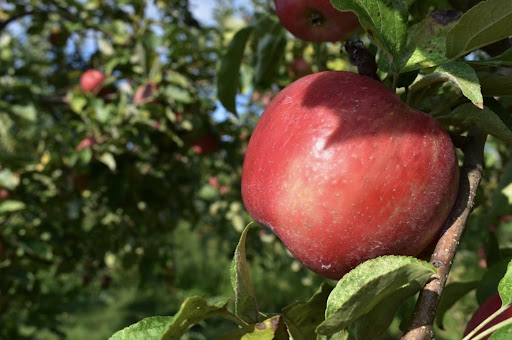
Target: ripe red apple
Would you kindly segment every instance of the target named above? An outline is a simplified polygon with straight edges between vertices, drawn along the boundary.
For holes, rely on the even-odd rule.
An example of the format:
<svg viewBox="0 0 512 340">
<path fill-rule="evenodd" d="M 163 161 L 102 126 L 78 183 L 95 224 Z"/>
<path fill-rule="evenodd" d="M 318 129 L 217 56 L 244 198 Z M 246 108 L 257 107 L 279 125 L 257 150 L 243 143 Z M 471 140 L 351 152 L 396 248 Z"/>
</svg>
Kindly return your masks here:
<svg viewBox="0 0 512 340">
<path fill-rule="evenodd" d="M 197 154 L 202 155 L 206 155 L 210 154 L 214 152 L 218 149 L 218 142 L 217 138 L 214 134 L 210 133 L 207 133 L 194 141 L 192 144 L 192 150 Z"/>
<path fill-rule="evenodd" d="M 243 166 L 242 177 L 242 197 L 247 210 L 256 221 L 272 229 L 296 258 L 317 273 L 331 279 L 338 279 L 361 262 L 382 255 L 417 255 L 436 238 L 455 201 L 458 188 L 458 166 L 453 144 L 443 127 L 430 116 L 407 106 L 392 91 L 373 79 L 350 72 L 328 71 L 308 75 L 292 83 L 278 94 L 263 113 L 250 139 Z"/>
<path fill-rule="evenodd" d="M 157 92 L 157 87 L 155 83 L 153 82 L 149 82 L 149 83 L 139 86 L 136 91 L 134 97 L 134 102 L 137 106 L 138 105 L 145 103 L 153 94 Z"/>
<path fill-rule="evenodd" d="M 318 42 L 327 41 L 338 41 L 345 40 L 353 34 L 359 26 L 359 22 L 356 15 L 351 12 L 341 12 L 334 8 L 329 0 L 274 0 L 276 11 L 280 21 L 285 28 L 295 36 L 301 40 Z"/>
<path fill-rule="evenodd" d="M 499 293 L 495 293 L 495 294 L 488 298 L 477 310 L 473 315 L 467 325 L 464 334 L 465 337 L 468 334 L 482 322 L 499 309 L 501 308 L 502 302 Z M 483 327 L 481 331 L 480 331 L 475 334 L 479 334 L 485 330 L 505 320 L 512 318 L 512 307 L 511 307 Z M 489 339 L 490 335 L 483 338 L 483 340 Z"/>
<path fill-rule="evenodd" d="M 302 77 L 312 73 L 312 69 L 311 66 L 308 61 L 301 57 L 295 59 L 289 64 L 287 68 L 288 72 L 289 75 L 292 80 L 296 80 Z"/>
<path fill-rule="evenodd" d="M 80 86 L 83 91 L 95 94 L 102 88 L 106 78 L 104 74 L 100 71 L 95 69 L 90 69 L 82 74 L 80 81 Z"/>
</svg>

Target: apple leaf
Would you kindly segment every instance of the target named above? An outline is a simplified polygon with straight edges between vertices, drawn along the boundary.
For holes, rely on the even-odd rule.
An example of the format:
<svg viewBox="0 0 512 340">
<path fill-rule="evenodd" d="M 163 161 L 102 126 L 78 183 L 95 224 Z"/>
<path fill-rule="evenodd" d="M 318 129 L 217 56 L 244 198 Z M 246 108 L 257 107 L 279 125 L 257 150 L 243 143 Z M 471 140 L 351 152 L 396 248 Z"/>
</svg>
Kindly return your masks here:
<svg viewBox="0 0 512 340">
<path fill-rule="evenodd" d="M 404 302 L 418 292 L 423 286 L 424 282 L 417 281 L 413 281 L 409 284 L 406 284 L 385 297 L 369 312 L 357 319 L 354 324 L 354 335 L 357 340 L 376 339 L 388 329 L 396 313 Z"/>
<path fill-rule="evenodd" d="M 246 261 L 245 244 L 247 235 L 251 224 L 249 224 L 243 231 L 235 252 L 231 266 L 231 281 L 235 294 L 235 314 L 243 320 L 249 323 L 259 322 L 259 311 L 256 297 L 252 283 L 250 278 L 248 266 Z"/>
<path fill-rule="evenodd" d="M 462 16 L 460 20 L 447 35 L 446 40 L 446 54 L 449 59 L 456 59 L 469 53 L 474 50 L 492 43 L 506 38 L 512 35 L 512 1 L 508 0 L 487 0 L 479 3 L 471 8 Z"/>
<path fill-rule="evenodd" d="M 324 320 L 323 315 L 325 311 L 327 299 L 333 287 L 324 282 L 314 295 L 307 302 L 297 302 L 283 309 L 282 313 L 288 329 L 294 340 L 305 340 L 314 339 L 316 335 L 315 330 L 318 325 Z"/>
<path fill-rule="evenodd" d="M 276 315 L 258 324 L 254 325 L 254 331 L 247 333 L 241 337 L 241 340 L 270 340 L 268 339 L 277 340 L 287 340 L 289 339 L 286 327 L 284 323 L 281 315 Z"/>
<path fill-rule="evenodd" d="M 227 301 L 222 301 L 216 304 L 210 304 L 202 297 L 195 296 L 186 299 L 182 304 L 179 310 L 173 318 L 166 324 L 159 340 L 175 340 L 180 339 L 182 335 L 186 333 L 190 327 L 205 319 L 213 317 L 223 317 L 232 320 L 240 325 L 244 326 L 243 321 L 239 319 L 227 310 Z"/>
<path fill-rule="evenodd" d="M 483 107 L 483 98 L 478 78 L 474 70 L 468 65 L 462 62 L 449 62 L 436 68 L 434 72 L 425 76 L 411 85 L 408 97 L 408 102 L 414 93 L 426 87 L 438 82 L 445 82 L 447 81 L 461 90 L 464 96 L 465 96 L 475 105 L 479 107 Z"/>
<path fill-rule="evenodd" d="M 489 340 L 510 340 L 512 337 L 512 326 L 510 323 L 509 325 L 502 327 L 493 333 L 489 338 Z"/>
<path fill-rule="evenodd" d="M 500 295 L 503 305 L 511 305 L 512 303 L 512 262 L 511 260 L 508 264 L 506 273 L 499 283 L 498 287 L 498 291 Z"/>
<path fill-rule="evenodd" d="M 483 95 L 489 97 L 503 97 L 505 96 L 512 97 L 512 75 L 502 75 L 490 74 L 479 78 Z"/>
<path fill-rule="evenodd" d="M 350 11 L 355 12 L 359 19 L 361 25 L 372 38 L 375 43 L 388 55 L 392 71 L 399 72 L 403 51 L 407 41 L 408 21 L 408 7 L 415 0 L 383 0 L 379 1 L 369 0 L 331 0 L 332 5 L 337 9 L 341 11 Z"/>
<path fill-rule="evenodd" d="M 365 262 L 353 269 L 342 278 L 331 293 L 327 301 L 326 320 L 318 326 L 316 333 L 329 336 L 347 328 L 350 324 L 369 313 L 376 313 L 381 302 L 396 292 L 401 290 L 408 295 L 413 294 L 413 287 L 419 290 L 435 272 L 435 268 L 430 264 L 412 257 L 402 256 L 383 256 Z M 407 285 L 412 287 L 409 289 L 404 289 Z M 371 310 L 376 308 L 375 312 Z"/>
<path fill-rule="evenodd" d="M 21 201 L 15 200 L 6 200 L 0 203 L 0 215 L 17 211 L 24 210 L 26 207 L 25 203 Z"/>
<path fill-rule="evenodd" d="M 274 29 L 270 32 L 263 35 L 263 37 L 258 40 L 257 51 L 257 61 L 254 73 L 254 82 L 256 86 L 264 87 L 268 87 L 275 77 L 282 59 L 283 59 L 287 40 L 282 25 L 278 24 L 274 24 Z"/>
<path fill-rule="evenodd" d="M 507 271 L 508 265 L 511 259 L 509 258 L 500 261 L 488 269 L 484 274 L 477 289 L 476 293 L 476 297 L 479 305 L 483 304 L 487 299 L 497 291 L 499 283 L 504 276 Z"/>
<path fill-rule="evenodd" d="M 236 108 L 235 98 L 237 94 L 239 86 L 239 72 L 242 59 L 246 44 L 253 30 L 253 26 L 248 26 L 238 31 L 234 36 L 227 48 L 226 54 L 223 56 L 217 76 L 218 97 L 223 106 L 229 111 L 236 114 L 237 113 Z"/>
<path fill-rule="evenodd" d="M 146 318 L 119 331 L 113 334 L 108 340 L 144 340 L 159 339 L 166 326 L 172 318 L 171 316 L 155 316 Z"/>
<path fill-rule="evenodd" d="M 490 58 L 486 60 L 477 61 L 473 61 L 469 62 L 471 65 L 480 66 L 503 67 L 508 67 L 512 66 L 512 48 L 511 48 L 497 56 Z"/>
<path fill-rule="evenodd" d="M 436 117 L 441 121 L 445 121 L 455 125 L 468 127 L 473 125 L 477 127 L 482 131 L 508 143 L 512 143 L 512 131 L 496 113 L 487 107 L 480 109 L 470 103 L 466 103 L 459 106 L 452 111 L 449 115 L 441 117 Z"/>
<path fill-rule="evenodd" d="M 470 292 L 478 287 L 479 281 L 471 281 L 467 282 L 456 282 L 449 284 L 444 288 L 436 314 L 436 325 L 441 329 L 443 329 L 443 322 L 444 316 L 449 309 L 459 300 L 464 296 Z"/>
<path fill-rule="evenodd" d="M 430 13 L 423 21 L 416 24 L 410 28 L 405 49 L 403 54 L 402 61 L 401 71 L 405 72 L 439 65 L 447 61 L 445 43 L 447 34 L 455 25 L 461 17 L 461 12 L 454 10 L 437 10 Z"/>
</svg>

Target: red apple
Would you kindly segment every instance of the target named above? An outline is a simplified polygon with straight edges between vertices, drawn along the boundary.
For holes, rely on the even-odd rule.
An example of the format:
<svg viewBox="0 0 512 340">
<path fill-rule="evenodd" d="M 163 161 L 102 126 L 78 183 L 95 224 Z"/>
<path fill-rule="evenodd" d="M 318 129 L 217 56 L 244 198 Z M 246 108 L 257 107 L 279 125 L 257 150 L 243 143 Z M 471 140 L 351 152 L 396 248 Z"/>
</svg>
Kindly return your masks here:
<svg viewBox="0 0 512 340">
<path fill-rule="evenodd" d="M 292 83 L 278 94 L 263 113 L 250 139 L 243 166 L 242 177 L 242 196 L 247 210 L 256 221 L 272 229 L 296 258 L 317 273 L 331 279 L 338 279 L 361 262 L 382 255 L 417 255 L 436 238 L 455 201 L 458 188 L 458 165 L 453 144 L 443 127 L 430 116 L 407 106 L 392 91 L 373 79 L 350 72 L 328 71 L 308 75 Z"/>
<path fill-rule="evenodd" d="M 76 150 L 78 151 L 82 151 L 83 149 L 92 148 L 97 142 L 96 138 L 92 136 L 88 136 L 81 140 L 79 144 L 77 145 Z"/>
<path fill-rule="evenodd" d="M 201 155 L 205 155 L 210 154 L 214 152 L 218 149 L 218 141 L 215 135 L 211 133 L 207 133 L 193 142 L 192 145 L 192 150 L 197 154 Z"/>
<path fill-rule="evenodd" d="M 473 315 L 467 325 L 464 334 L 465 337 L 468 334 L 482 322 L 499 309 L 501 308 L 502 302 L 499 293 L 495 293 L 495 294 L 488 298 L 477 310 Z M 482 328 L 483 329 L 475 334 L 479 334 L 483 331 L 505 320 L 512 318 L 512 306 L 505 311 Z M 490 335 L 483 338 L 483 340 L 489 339 Z"/>
<path fill-rule="evenodd" d="M 139 86 L 136 91 L 134 97 L 134 103 L 138 105 L 145 103 L 153 94 L 157 92 L 157 87 L 155 83 L 151 82 L 148 83 L 140 86 Z"/>
<path fill-rule="evenodd" d="M 102 88 L 106 78 L 104 74 L 100 71 L 95 69 L 90 69 L 83 73 L 80 80 L 80 86 L 83 91 L 95 94 Z"/>
<path fill-rule="evenodd" d="M 338 41 L 345 40 L 353 34 L 359 26 L 359 22 L 356 15 L 351 12 L 341 12 L 334 8 L 329 0 L 274 0 L 276 11 L 280 21 L 284 27 L 296 37 L 303 40 L 319 42 L 326 41 Z"/>
<path fill-rule="evenodd" d="M 312 69 L 311 66 L 308 61 L 301 57 L 294 59 L 287 67 L 288 73 L 289 75 L 292 80 L 296 80 L 302 77 L 312 73 Z"/>
</svg>

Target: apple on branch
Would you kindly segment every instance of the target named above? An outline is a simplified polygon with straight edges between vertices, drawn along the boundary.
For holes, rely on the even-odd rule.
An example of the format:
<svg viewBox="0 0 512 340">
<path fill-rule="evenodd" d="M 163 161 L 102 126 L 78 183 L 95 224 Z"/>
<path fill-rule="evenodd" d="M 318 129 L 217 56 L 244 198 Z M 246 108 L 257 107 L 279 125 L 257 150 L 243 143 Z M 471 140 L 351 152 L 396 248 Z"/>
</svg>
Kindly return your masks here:
<svg viewBox="0 0 512 340">
<path fill-rule="evenodd" d="M 289 75 L 292 80 L 296 80 L 302 77 L 312 73 L 312 69 L 310 63 L 302 57 L 299 57 L 295 59 L 288 65 L 287 70 Z"/>
<path fill-rule="evenodd" d="M 136 105 L 140 105 L 147 102 L 157 91 L 157 86 L 154 82 L 150 82 L 145 84 L 138 87 L 135 93 L 134 98 L 134 102 Z"/>
<path fill-rule="evenodd" d="M 347 40 L 360 26 L 357 16 L 351 12 L 342 12 L 333 7 L 329 0 L 274 0 L 277 14 L 281 23 L 288 31 L 301 40 L 317 42 L 336 41 Z"/>
<path fill-rule="evenodd" d="M 454 147 L 444 128 L 433 117 L 409 107 L 384 85 L 368 77 L 341 71 L 326 71 L 306 76 L 292 83 L 277 95 L 263 113 L 249 141 L 242 172 L 242 196 L 246 209 L 255 220 L 273 230 L 294 256 L 313 271 L 330 279 L 340 279 L 345 273 L 366 260 L 383 255 L 417 255 L 437 237 L 454 204 L 458 188 L 459 169 Z"/>
<path fill-rule="evenodd" d="M 82 91 L 90 93 L 95 94 L 99 92 L 104 84 L 106 77 L 101 71 L 94 69 L 89 69 L 83 73 L 80 79 L 80 84 Z"/>
<path fill-rule="evenodd" d="M 495 293 L 486 300 L 481 305 L 472 316 L 465 329 L 464 336 L 468 335 L 468 334 L 490 316 L 500 309 L 502 306 L 502 301 L 499 295 L 499 293 Z M 499 323 L 508 319 L 512 318 L 512 307 L 510 307 L 502 313 L 496 317 L 475 334 L 475 336 L 479 334 L 493 326 Z M 489 339 L 490 335 L 481 339 L 485 340 Z"/>
</svg>

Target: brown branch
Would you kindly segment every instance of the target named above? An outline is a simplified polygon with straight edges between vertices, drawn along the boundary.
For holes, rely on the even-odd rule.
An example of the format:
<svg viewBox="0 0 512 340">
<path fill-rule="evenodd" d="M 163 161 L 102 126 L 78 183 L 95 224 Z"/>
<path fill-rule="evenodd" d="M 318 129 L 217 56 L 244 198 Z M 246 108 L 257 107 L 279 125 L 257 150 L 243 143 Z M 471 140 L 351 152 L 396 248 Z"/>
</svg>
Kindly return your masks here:
<svg viewBox="0 0 512 340">
<path fill-rule="evenodd" d="M 436 312 L 459 242 L 464 232 L 467 220 L 473 208 L 476 192 L 482 176 L 483 166 L 483 151 L 487 135 L 475 128 L 471 128 L 463 148 L 464 156 L 464 162 L 461 173 L 458 195 L 456 202 L 445 225 L 442 236 L 438 242 L 430 260 L 433 265 L 438 268 L 437 272 L 425 286 L 420 293 L 412 319 L 407 331 L 403 336 L 401 340 L 426 340 L 434 339 L 433 330 L 433 324 Z"/>
</svg>

